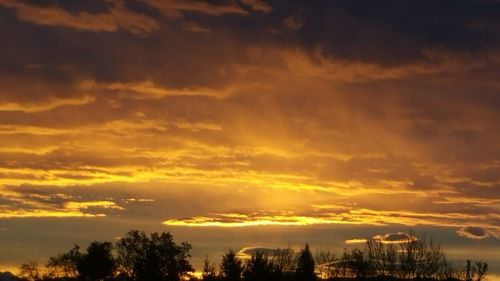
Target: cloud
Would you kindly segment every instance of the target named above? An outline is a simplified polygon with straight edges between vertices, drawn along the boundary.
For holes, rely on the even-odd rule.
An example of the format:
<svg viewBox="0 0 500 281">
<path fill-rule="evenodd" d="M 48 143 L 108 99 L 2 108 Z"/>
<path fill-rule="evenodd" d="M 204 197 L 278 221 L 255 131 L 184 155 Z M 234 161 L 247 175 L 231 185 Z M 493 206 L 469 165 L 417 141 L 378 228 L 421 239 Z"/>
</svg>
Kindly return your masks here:
<svg viewBox="0 0 500 281">
<path fill-rule="evenodd" d="M 378 241 L 385 244 L 394 244 L 407 243 L 410 241 L 414 241 L 418 239 L 414 236 L 414 235 L 403 232 L 399 232 L 395 233 L 390 233 L 382 235 L 376 235 L 372 237 L 373 240 Z"/>
<path fill-rule="evenodd" d="M 21 20 L 34 23 L 39 25 L 56 26 L 61 26 L 79 30 L 83 30 L 97 32 L 113 32 L 121 28 L 136 34 L 143 34 L 151 32 L 159 28 L 158 23 L 151 17 L 128 10 L 125 6 L 125 1 L 114 1 L 107 13 L 101 13 L 95 14 L 83 11 L 72 13 L 58 6 L 35 5 L 20 1 L 15 1 L 1 0 L 0 5 L 14 9 L 18 18 Z"/>
<path fill-rule="evenodd" d="M 242 3 L 249 6 L 254 11 L 262 12 L 264 13 L 268 13 L 272 11 L 274 9 L 264 0 L 241 0 Z"/>
<path fill-rule="evenodd" d="M 167 16 L 173 16 L 177 15 L 174 11 L 179 11 L 199 13 L 214 16 L 219 16 L 231 14 L 238 15 L 248 15 L 248 12 L 244 10 L 236 3 L 232 0 L 224 0 L 217 4 L 213 4 L 207 1 L 199 1 L 177 0 L 170 0 L 166 1 L 160 0 L 143 0 L 152 6 L 163 12 Z"/>
<path fill-rule="evenodd" d="M 216 90 L 208 88 L 197 88 L 189 89 L 191 88 L 179 89 L 173 88 L 171 89 L 157 85 L 152 81 L 129 82 L 97 83 L 92 80 L 82 81 L 80 85 L 81 89 L 85 91 L 93 91 L 97 90 L 106 91 L 111 91 L 125 94 L 130 93 L 137 94 L 131 97 L 140 98 L 159 98 L 167 96 L 206 96 L 223 97 L 229 95 L 233 89 L 222 89 Z"/>
<path fill-rule="evenodd" d="M 90 195 L 83 192 L 57 188 L 45 186 L 43 187 L 27 186 L 17 187 L 5 187 L 0 184 L 0 190 L 2 194 L 0 198 L 0 218 L 92 218 L 105 217 L 112 213 L 125 211 L 125 209 L 108 196 L 104 199 L 97 195 Z"/>
<path fill-rule="evenodd" d="M 494 236 L 498 237 L 498 233 L 495 235 L 486 229 L 481 227 L 469 226 L 467 226 L 457 230 L 457 234 L 462 237 L 474 240 L 479 240 Z"/>
<path fill-rule="evenodd" d="M 256 56 L 254 61 L 264 61 L 272 57 L 281 59 L 282 63 L 276 65 L 281 68 L 285 66 L 287 70 L 294 70 L 290 74 L 297 76 L 299 79 L 312 78 L 322 79 L 332 81 L 354 82 L 358 83 L 382 80 L 403 80 L 437 76 L 444 74 L 449 75 L 454 74 L 459 77 L 463 75 L 474 71 L 489 64 L 490 62 L 486 55 L 483 60 L 475 58 L 458 53 L 449 52 L 441 50 L 426 50 L 424 53 L 426 60 L 393 66 L 386 66 L 375 63 L 348 60 L 338 57 L 325 55 L 321 49 L 317 49 L 311 52 L 303 52 L 296 50 L 276 49 L 271 52 L 267 51 L 268 56 L 257 50 L 253 50 Z M 271 69 L 275 73 L 277 69 Z"/>
<path fill-rule="evenodd" d="M 303 225 L 328 224 L 331 223 L 342 223 L 341 220 L 336 220 L 333 218 L 319 218 L 306 216 L 271 214 L 254 214 L 228 213 L 226 214 L 217 214 L 210 216 L 199 216 L 186 218 L 170 219 L 163 222 L 164 225 L 175 226 L 206 227 L 204 226 L 213 227 L 240 227 L 255 226 L 278 225 L 298 226 Z"/>
<path fill-rule="evenodd" d="M 112 209 L 123 210 L 123 208 L 119 206 L 114 202 L 110 201 L 99 201 L 81 202 L 69 201 L 64 204 L 65 208 L 72 210 L 86 210 L 91 208 L 95 208 Z"/>
<path fill-rule="evenodd" d="M 76 97 L 72 98 L 54 98 L 44 101 L 38 102 L 33 104 L 29 103 L 12 102 L 0 103 L 0 111 L 11 111 L 34 112 L 47 111 L 63 106 L 69 106 L 67 105 L 75 106 L 84 105 L 95 101 L 95 98 L 92 96 L 87 95 L 87 96 Z"/>
<path fill-rule="evenodd" d="M 204 1 L 174 0 L 163 1 L 161 0 L 142 0 L 145 2 L 161 11 L 165 16 L 174 18 L 180 16 L 179 12 L 197 13 L 207 15 L 213 16 L 236 15 L 241 15 L 245 16 L 249 15 L 249 12 L 242 8 L 239 3 L 233 0 L 225 0 L 216 2 Z M 243 0 L 240 2 L 251 10 L 257 12 L 268 13 L 273 10 L 269 4 L 262 0 Z"/>
<path fill-rule="evenodd" d="M 145 198 L 127 198 L 122 200 L 127 204 L 132 203 L 148 203 L 155 202 L 155 199 Z"/>
<path fill-rule="evenodd" d="M 98 211 L 100 209 L 109 209 L 122 210 L 124 209 L 112 201 L 93 201 L 79 202 L 71 201 L 67 202 L 62 206 L 58 206 L 53 204 L 34 201 L 37 199 L 35 198 L 27 198 L 21 199 L 10 198 L 13 200 L 18 201 L 18 204 L 23 205 L 23 207 L 19 206 L 15 208 L 11 206 L 5 206 L 0 208 L 0 218 L 4 219 L 7 218 L 85 218 L 104 217 L 107 215 Z"/>
<path fill-rule="evenodd" d="M 252 255 L 254 255 L 257 253 L 262 253 L 265 255 L 269 256 L 273 256 L 279 249 L 280 248 L 271 247 L 253 246 L 251 247 L 245 247 L 239 250 L 237 254 L 238 258 L 243 259 L 250 259 Z"/>
<path fill-rule="evenodd" d="M 273 225 L 276 226 L 299 226 L 322 225 L 337 225 L 341 224 L 382 226 L 386 225 L 397 224 L 409 226 L 422 225 L 448 227 L 459 227 L 465 224 L 481 223 L 485 229 L 486 228 L 493 233 L 499 233 L 500 229 L 494 223 L 499 219 L 498 214 L 494 213 L 473 215 L 464 213 L 423 213 L 407 211 L 391 211 L 373 210 L 347 207 L 343 210 L 333 212 L 323 209 L 314 209 L 308 212 L 282 211 L 277 211 L 273 212 L 265 211 L 242 213 L 215 213 L 208 216 L 198 216 L 186 218 L 170 219 L 163 222 L 163 224 L 170 226 L 205 227 L 240 227 L 263 226 Z M 402 232 L 374 236 L 371 238 L 384 243 L 402 243 L 403 241 L 414 240 L 415 236 Z M 366 239 L 352 239 L 345 242 L 350 243 L 366 242 Z"/>
<path fill-rule="evenodd" d="M 295 32 L 301 29 L 304 24 L 302 17 L 300 12 L 295 12 L 297 13 L 292 14 L 285 18 L 282 22 L 283 27 L 287 30 L 291 32 Z"/>
<path fill-rule="evenodd" d="M 182 25 L 182 27 L 183 29 L 189 32 L 198 33 L 210 33 L 211 31 L 211 29 L 206 27 L 204 27 L 194 22 L 190 21 L 187 22 Z"/>
<path fill-rule="evenodd" d="M 359 238 L 355 238 L 351 239 L 348 239 L 343 242 L 346 244 L 366 244 L 368 240 L 367 239 Z"/>
<path fill-rule="evenodd" d="M 395 233 L 391 233 L 375 235 L 369 239 L 373 240 L 373 241 L 385 244 L 396 244 L 407 243 L 410 241 L 416 241 L 417 239 L 414 235 L 403 232 L 399 232 Z M 352 239 L 349 239 L 344 241 L 345 244 L 364 244 L 368 242 L 368 239 L 362 238 L 356 238 Z"/>
</svg>

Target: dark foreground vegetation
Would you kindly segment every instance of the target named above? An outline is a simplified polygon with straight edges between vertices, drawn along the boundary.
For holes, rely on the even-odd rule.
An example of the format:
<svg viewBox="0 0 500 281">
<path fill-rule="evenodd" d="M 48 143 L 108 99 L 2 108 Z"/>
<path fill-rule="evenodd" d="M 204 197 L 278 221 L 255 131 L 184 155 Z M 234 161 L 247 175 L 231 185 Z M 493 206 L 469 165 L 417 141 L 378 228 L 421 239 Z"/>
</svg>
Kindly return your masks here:
<svg viewBox="0 0 500 281">
<path fill-rule="evenodd" d="M 206 257 L 201 277 L 193 275 L 194 269 L 190 263 L 191 244 L 185 242 L 177 244 L 170 233 L 153 233 L 149 235 L 143 232 L 134 230 L 127 233 L 114 244 L 110 242 L 93 242 L 83 251 L 79 246 L 75 246 L 67 252 L 51 257 L 44 267 L 39 267 L 36 263 L 30 262 L 22 265 L 18 279 L 30 281 L 56 280 L 93 281 L 118 280 L 129 281 L 172 281 L 201 279 L 211 281 L 294 281 L 333 280 L 450 280 L 481 281 L 489 268 L 483 261 L 468 261 L 462 266 L 454 266 L 446 258 L 439 245 L 424 238 L 414 239 L 396 244 L 389 244 L 369 239 L 363 248 L 347 249 L 338 257 L 330 251 L 319 251 L 314 257 L 307 244 L 296 254 L 291 248 L 277 249 L 271 254 L 257 251 L 243 261 L 234 250 L 229 250 L 223 255 L 221 264 L 217 266 Z"/>
</svg>

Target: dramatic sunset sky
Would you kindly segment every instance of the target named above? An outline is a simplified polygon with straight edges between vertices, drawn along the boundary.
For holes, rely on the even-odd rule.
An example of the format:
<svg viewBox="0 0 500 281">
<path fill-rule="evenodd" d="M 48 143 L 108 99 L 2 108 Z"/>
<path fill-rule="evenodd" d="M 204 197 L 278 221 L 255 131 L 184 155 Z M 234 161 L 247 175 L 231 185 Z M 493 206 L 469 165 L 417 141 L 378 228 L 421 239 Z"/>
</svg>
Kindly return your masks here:
<svg viewBox="0 0 500 281">
<path fill-rule="evenodd" d="M 21 263 L 32 259 L 43 265 L 49 256 L 66 251 L 76 243 L 85 247 L 90 240 L 114 240 L 130 229 L 172 232 L 176 240 L 193 243 L 193 263 L 197 268 L 207 253 L 216 261 L 227 248 L 300 246 L 309 241 L 313 249 L 330 248 L 339 251 L 358 239 L 413 230 L 433 237 L 453 259 L 479 258 L 489 262 L 492 273 L 500 273 L 500 1 L 490 0 L 361 0 L 301 1 L 228 0 L 208 1 L 174 0 L 54 0 L 32 1 L 0 0 L 0 270 L 14 270 Z"/>
</svg>

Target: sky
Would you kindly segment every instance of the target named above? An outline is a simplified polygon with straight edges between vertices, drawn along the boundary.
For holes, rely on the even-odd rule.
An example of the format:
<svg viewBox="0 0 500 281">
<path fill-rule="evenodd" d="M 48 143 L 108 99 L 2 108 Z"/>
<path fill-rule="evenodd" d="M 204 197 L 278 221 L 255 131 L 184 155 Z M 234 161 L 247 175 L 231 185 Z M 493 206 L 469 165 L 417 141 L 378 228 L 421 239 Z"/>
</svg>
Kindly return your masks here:
<svg viewBox="0 0 500 281">
<path fill-rule="evenodd" d="M 307 242 L 315 249 L 330 248 L 339 252 L 353 242 L 375 236 L 390 238 L 409 231 L 433 237 L 454 260 L 479 259 L 489 261 L 492 274 L 500 274 L 500 27 L 500 1 L 490 0 L 348 0 L 315 1 L 273 0 L 235 0 L 199 1 L 177 0 L 44 0 L 38 1 L 0 0 L 0 270 L 11 270 L 29 259 L 44 264 L 48 257 L 94 240 L 114 241 L 130 229 L 172 232 L 176 240 L 193 243 L 193 264 L 198 267 L 206 254 L 217 260 L 227 248 L 300 246 Z"/>
</svg>

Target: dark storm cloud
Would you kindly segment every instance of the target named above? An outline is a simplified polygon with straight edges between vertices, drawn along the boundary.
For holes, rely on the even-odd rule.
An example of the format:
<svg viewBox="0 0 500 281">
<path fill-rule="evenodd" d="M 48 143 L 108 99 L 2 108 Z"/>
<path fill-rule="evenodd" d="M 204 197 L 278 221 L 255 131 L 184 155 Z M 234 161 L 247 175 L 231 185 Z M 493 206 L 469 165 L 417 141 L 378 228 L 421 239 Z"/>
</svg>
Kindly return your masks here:
<svg viewBox="0 0 500 281">
<path fill-rule="evenodd" d="M 382 64 L 395 64 L 422 59 L 423 53 L 426 49 L 443 48 L 475 53 L 493 48 L 499 44 L 498 28 L 499 24 L 500 4 L 496 1 L 478 1 L 472 0 L 448 1 L 400 1 L 388 0 L 365 1 L 357 0 L 355 1 L 315 1 L 305 6 L 299 1 L 276 1 L 271 3 L 277 12 L 287 10 L 291 14 L 301 11 L 301 27 L 297 34 L 299 41 L 305 44 L 308 48 L 321 47 L 324 52 L 331 55 L 356 60 L 370 61 Z"/>
<path fill-rule="evenodd" d="M 371 1 L 367 3 L 359 1 L 316 1 L 304 6 L 298 2 L 280 1 L 240 3 L 262 11 L 265 4 L 274 7 L 272 11 L 244 16 L 225 15 L 224 11 L 246 11 L 236 2 L 224 1 L 220 3 L 179 1 L 154 2 L 120 1 L 116 4 L 137 17 L 158 17 L 150 20 L 159 25 L 147 38 L 115 29 L 106 33 L 81 32 L 72 29 L 66 30 L 41 24 L 37 26 L 18 19 L 12 11 L 22 11 L 23 7 L 38 9 L 57 9 L 68 14 L 69 19 L 61 19 L 61 26 L 83 11 L 93 18 L 101 13 L 111 16 L 114 6 L 106 2 L 97 2 L 93 5 L 69 4 L 59 7 L 53 1 L 46 5 L 35 5 L 22 1 L 6 1 L 1 12 L 4 16 L 1 34 L 4 39 L 1 58 L 5 80 L 15 82 L 22 78 L 32 77 L 33 81 L 60 81 L 64 84 L 74 84 L 86 79 L 101 81 L 132 81 L 153 80 L 162 85 L 177 87 L 200 85 L 214 86 L 226 84 L 232 75 L 230 66 L 235 63 L 244 63 L 250 61 L 243 49 L 249 46 L 293 46 L 309 51 L 319 48 L 325 55 L 355 61 L 363 61 L 383 65 L 390 65 L 429 60 L 426 51 L 437 49 L 459 52 L 473 56 L 493 50 L 499 45 L 498 33 L 496 29 L 500 12 L 500 3 L 491 1 L 461 1 Z M 159 9 L 167 9 L 175 11 L 196 11 L 188 18 L 163 19 L 155 12 L 156 3 L 163 3 Z M 210 36 L 193 36 L 182 32 L 187 23 L 188 30 L 206 31 L 211 30 Z M 82 95 L 74 88 L 56 90 L 55 95 Z M 220 8 L 206 10 L 215 11 L 222 9 L 216 18 L 202 12 L 213 5 Z M 283 23 L 292 24 L 296 32 L 287 33 Z M 45 92 L 41 89 L 24 89 L 36 98 L 38 92 Z M 125 17 L 133 23 L 141 23 L 133 18 Z M 35 71 L 34 66 L 42 67 L 43 71 Z M 125 24 L 124 29 L 136 30 Z M 97 22 L 89 20 L 84 23 Z"/>
</svg>

